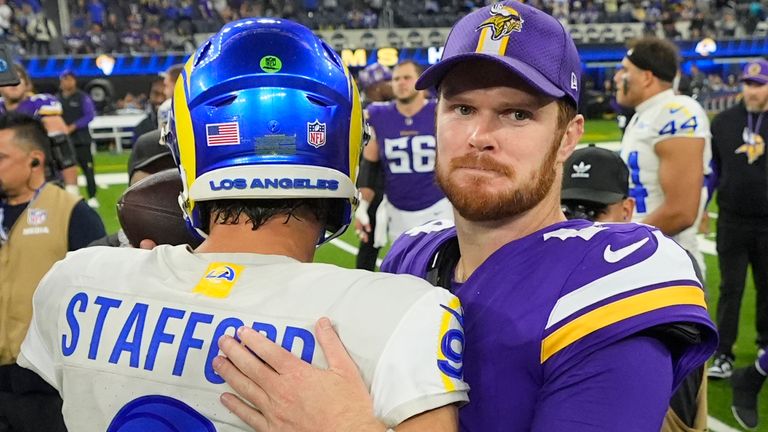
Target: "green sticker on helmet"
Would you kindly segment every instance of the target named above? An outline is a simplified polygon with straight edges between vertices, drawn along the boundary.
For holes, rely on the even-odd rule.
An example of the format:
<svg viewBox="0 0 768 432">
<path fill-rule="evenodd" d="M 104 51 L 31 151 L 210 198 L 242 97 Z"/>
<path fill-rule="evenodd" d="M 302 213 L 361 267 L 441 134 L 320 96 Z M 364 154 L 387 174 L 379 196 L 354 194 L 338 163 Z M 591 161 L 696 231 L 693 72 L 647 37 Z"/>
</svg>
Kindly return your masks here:
<svg viewBox="0 0 768 432">
<path fill-rule="evenodd" d="M 269 55 L 263 57 L 260 62 L 260 66 L 262 70 L 268 73 L 274 73 L 280 71 L 282 68 L 282 61 L 278 57 Z"/>
</svg>

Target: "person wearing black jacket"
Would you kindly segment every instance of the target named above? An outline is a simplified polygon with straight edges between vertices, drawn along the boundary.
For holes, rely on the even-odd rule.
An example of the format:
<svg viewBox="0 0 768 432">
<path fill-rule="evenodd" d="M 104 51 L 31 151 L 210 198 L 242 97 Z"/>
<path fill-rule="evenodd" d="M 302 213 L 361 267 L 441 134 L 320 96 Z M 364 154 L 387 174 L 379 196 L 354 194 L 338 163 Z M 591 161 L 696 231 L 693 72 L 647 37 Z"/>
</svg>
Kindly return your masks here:
<svg viewBox="0 0 768 432">
<path fill-rule="evenodd" d="M 768 137 L 768 61 L 761 59 L 747 63 L 742 76 L 743 88 L 743 100 L 737 105 L 717 115 L 712 124 L 713 169 L 718 179 L 717 185 L 719 210 L 716 242 L 721 276 L 720 293 L 717 309 L 717 324 L 720 334 L 719 347 L 708 373 L 710 378 L 726 378 L 731 377 L 734 359 L 732 347 L 737 338 L 741 302 L 745 285 L 747 266 L 751 264 L 757 297 L 756 327 L 758 348 L 768 347 L 768 182 L 766 171 L 765 143 Z"/>
<path fill-rule="evenodd" d="M 89 95 L 77 88 L 77 82 L 74 73 L 70 70 L 65 70 L 60 75 L 60 92 L 56 95 L 62 105 L 62 117 L 67 125 L 69 137 L 74 147 L 78 164 L 82 170 L 87 182 L 88 205 L 95 209 L 100 205 L 95 196 L 97 191 L 94 172 L 94 164 L 91 150 L 92 140 L 88 125 L 94 118 L 95 114 L 93 102 Z"/>
</svg>

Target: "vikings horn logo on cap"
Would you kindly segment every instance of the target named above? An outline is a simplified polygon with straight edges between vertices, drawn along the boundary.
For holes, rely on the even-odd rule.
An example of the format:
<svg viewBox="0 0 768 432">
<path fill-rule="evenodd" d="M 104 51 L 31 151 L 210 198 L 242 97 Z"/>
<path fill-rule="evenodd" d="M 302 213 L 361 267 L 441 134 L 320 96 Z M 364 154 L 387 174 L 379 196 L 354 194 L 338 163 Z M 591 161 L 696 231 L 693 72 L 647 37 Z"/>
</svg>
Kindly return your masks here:
<svg viewBox="0 0 768 432">
<path fill-rule="evenodd" d="M 520 32 L 524 21 L 516 10 L 508 6 L 499 3 L 492 6 L 490 10 L 491 16 L 487 19 L 477 26 L 476 30 L 488 27 L 492 30 L 491 40 L 498 40 L 503 37 L 508 36 L 513 32 Z"/>
<path fill-rule="evenodd" d="M 761 65 L 758 63 L 750 63 L 747 69 L 747 76 L 751 76 L 760 75 L 760 74 L 762 70 Z"/>
</svg>

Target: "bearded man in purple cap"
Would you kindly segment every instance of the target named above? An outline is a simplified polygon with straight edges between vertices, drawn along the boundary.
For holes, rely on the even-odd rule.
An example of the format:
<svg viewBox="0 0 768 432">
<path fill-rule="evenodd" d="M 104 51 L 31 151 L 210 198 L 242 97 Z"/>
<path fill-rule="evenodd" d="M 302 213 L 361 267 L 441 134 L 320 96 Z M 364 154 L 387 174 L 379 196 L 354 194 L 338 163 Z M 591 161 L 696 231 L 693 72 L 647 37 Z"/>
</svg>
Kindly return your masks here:
<svg viewBox="0 0 768 432">
<path fill-rule="evenodd" d="M 756 294 L 756 310 L 757 349 L 768 348 L 768 182 L 766 175 L 765 143 L 768 138 L 768 60 L 758 59 L 747 63 L 741 76 L 743 97 L 740 103 L 718 114 L 712 121 L 712 140 L 713 168 L 718 180 L 717 184 L 719 212 L 716 241 L 721 278 L 717 312 L 717 323 L 720 334 L 720 340 L 715 361 L 709 372 L 712 378 L 727 378 L 731 376 L 734 359 L 732 348 L 737 339 L 741 301 L 744 293 L 747 268 L 751 264 Z"/>
<path fill-rule="evenodd" d="M 567 221 L 559 206 L 563 165 L 583 133 L 584 118 L 577 113 L 581 63 L 569 33 L 553 17 L 519 2 L 507 1 L 472 12 L 457 23 L 448 38 L 441 61 L 424 72 L 416 85 L 421 89 L 436 87 L 440 98 L 436 111 L 438 154 L 436 169 L 438 182 L 455 208 L 455 223 L 435 222 L 409 231 L 395 243 L 383 266 L 385 270 L 416 275 L 452 291 L 463 301 L 465 337 L 445 336 L 439 348 L 441 368 L 463 376 L 470 385 L 470 402 L 459 410 L 461 431 L 659 431 L 672 392 L 690 371 L 703 363 L 714 350 L 717 339 L 692 262 L 683 249 L 652 226 L 631 224 L 603 224 L 580 220 Z M 359 393 L 359 378 L 332 366 L 327 370 L 310 369 L 253 330 L 240 333 L 242 342 L 259 357 L 251 355 L 240 344 L 223 346 L 228 359 L 217 364 L 217 370 L 251 405 L 226 394 L 224 404 L 252 425 L 270 425 L 259 431 L 383 431 L 387 428 L 373 421 L 370 408 L 347 395 Z M 330 365 L 346 357 L 329 328 L 317 334 Z M 327 406 L 351 405 L 344 415 L 329 419 Z M 464 362 L 453 362 L 463 350 Z M 402 366 L 407 369 L 410 359 L 403 357 Z"/>
</svg>

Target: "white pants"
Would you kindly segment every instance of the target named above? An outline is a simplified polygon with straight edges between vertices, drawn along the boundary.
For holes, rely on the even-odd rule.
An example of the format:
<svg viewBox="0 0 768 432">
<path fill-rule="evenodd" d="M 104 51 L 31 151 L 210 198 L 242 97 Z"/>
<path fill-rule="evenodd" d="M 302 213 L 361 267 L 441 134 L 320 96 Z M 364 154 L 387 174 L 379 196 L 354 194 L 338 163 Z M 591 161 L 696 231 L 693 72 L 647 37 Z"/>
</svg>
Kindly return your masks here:
<svg viewBox="0 0 768 432">
<path fill-rule="evenodd" d="M 393 241 L 402 234 L 410 229 L 424 224 L 432 220 L 443 219 L 453 220 L 453 207 L 447 198 L 443 198 L 431 206 L 421 210 L 413 211 L 407 211 L 399 209 L 393 206 L 385 197 L 380 206 L 385 208 L 386 214 L 385 218 L 379 218 L 377 213 L 377 231 L 379 227 L 379 222 L 385 220 L 387 221 L 385 229 L 389 240 Z"/>
<path fill-rule="evenodd" d="M 706 264 L 703 255 L 698 246 L 697 234 L 699 226 L 705 210 L 705 206 L 708 195 L 708 192 L 706 188 L 702 188 L 697 216 L 693 225 L 672 237 L 677 243 L 685 249 L 695 258 L 704 278 L 706 279 Z M 706 283 L 702 280 L 702 284 Z"/>
</svg>

